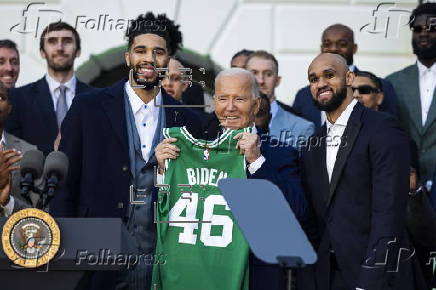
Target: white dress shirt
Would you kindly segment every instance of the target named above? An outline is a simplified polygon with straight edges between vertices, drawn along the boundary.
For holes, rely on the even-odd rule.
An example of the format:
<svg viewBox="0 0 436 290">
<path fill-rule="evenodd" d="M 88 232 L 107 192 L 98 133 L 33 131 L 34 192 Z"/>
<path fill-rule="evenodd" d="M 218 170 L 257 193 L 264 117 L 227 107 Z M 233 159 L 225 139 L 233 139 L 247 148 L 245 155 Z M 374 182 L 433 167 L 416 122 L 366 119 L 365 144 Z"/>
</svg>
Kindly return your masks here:
<svg viewBox="0 0 436 290">
<path fill-rule="evenodd" d="M 134 115 L 136 127 L 141 143 L 141 150 L 143 159 L 148 163 L 152 150 L 152 144 L 154 137 L 155 132 L 157 128 L 159 117 L 159 107 L 155 107 L 155 100 L 158 105 L 162 104 L 162 96 L 160 90 L 157 96 L 146 104 L 141 100 L 139 96 L 135 93 L 128 80 L 125 85 L 125 89 Z"/>
<path fill-rule="evenodd" d="M 436 62 L 429 68 L 425 67 L 418 59 L 417 63 L 419 74 L 419 82 L 420 98 L 421 104 L 422 124 L 424 127 L 427 118 L 432 101 L 436 85 Z"/>
<path fill-rule="evenodd" d="M 77 80 L 74 74 L 70 81 L 69 79 L 66 83 L 62 84 L 57 81 L 51 77 L 50 77 L 47 73 L 45 77 L 48 84 L 49 89 L 53 102 L 55 112 L 56 110 L 57 103 L 60 95 L 60 86 L 62 85 L 66 87 L 66 101 L 69 109 L 71 105 L 75 94 Z"/>
<path fill-rule="evenodd" d="M 327 132 L 326 145 L 326 162 L 327 170 L 329 178 L 329 182 L 331 179 L 337 155 L 341 142 L 341 138 L 344 132 L 351 114 L 355 105 L 357 104 L 357 100 L 353 99 L 352 101 L 341 114 L 334 124 L 330 123 L 328 119 L 326 119 Z"/>
<path fill-rule="evenodd" d="M 14 199 L 12 195 L 10 195 L 10 198 L 8 202 L 5 206 L 0 205 L 0 207 L 2 207 L 4 215 L 5 216 L 7 217 L 11 215 L 13 211 L 14 205 Z M 2 134 L 0 144 L 2 144 L 4 149 L 6 149 L 6 142 L 4 132 L 3 130 Z"/>
</svg>

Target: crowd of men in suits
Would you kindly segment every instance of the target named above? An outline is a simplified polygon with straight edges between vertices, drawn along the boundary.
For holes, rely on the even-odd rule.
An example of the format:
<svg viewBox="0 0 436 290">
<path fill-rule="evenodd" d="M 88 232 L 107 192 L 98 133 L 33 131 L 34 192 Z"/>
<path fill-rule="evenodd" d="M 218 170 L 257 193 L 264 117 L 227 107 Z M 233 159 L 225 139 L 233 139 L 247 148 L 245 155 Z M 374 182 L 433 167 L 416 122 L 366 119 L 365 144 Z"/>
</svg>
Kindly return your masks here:
<svg viewBox="0 0 436 290">
<path fill-rule="evenodd" d="M 431 251 L 435 249 L 436 159 L 436 3 L 420 4 L 411 14 L 412 45 L 417 62 L 383 79 L 356 67 L 353 57 L 357 50 L 353 31 L 345 25 L 335 24 L 326 28 L 321 35 L 320 53 L 311 63 L 307 72 L 309 86 L 299 89 L 292 107 L 277 100 L 275 89 L 280 83 L 279 64 L 273 53 L 243 49 L 233 56 L 230 68 L 220 73 L 215 80 L 214 112 L 210 114 L 192 110 L 180 104 L 204 104 L 204 99 L 187 102 L 184 96 L 188 88 L 179 69 L 184 66 L 173 56 L 182 46 L 182 36 L 178 26 L 164 15 L 145 14 L 138 17 L 137 22 L 166 22 L 166 30 L 154 30 L 152 26 L 136 26 L 125 33 L 128 42 L 125 60 L 131 73 L 111 87 L 96 89 L 78 80 L 74 73 L 74 62 L 81 52 L 80 36 L 72 26 L 63 22 L 51 23 L 41 34 L 39 50 L 47 65 L 47 73 L 37 81 L 14 89 L 20 70 L 18 49 L 12 41 L 0 40 L 0 125 L 2 150 L 0 154 L 0 213 L 5 216 L 32 205 L 21 199 L 14 175 L 22 152 L 37 148 L 46 154 L 59 149 L 69 157 L 70 165 L 66 185 L 50 203 L 50 213 L 57 217 L 120 217 L 143 253 L 153 253 L 156 236 L 151 206 L 157 192 L 154 182 L 155 167 L 163 174 L 165 159 L 176 159 L 180 153 L 171 139 L 163 139 L 162 128 L 186 126 L 195 138 L 215 139 L 223 128 L 238 129 L 252 126 L 254 132 L 241 134 L 237 147 L 247 160 L 247 177 L 270 180 L 280 188 L 318 254 L 318 262 L 299 273 L 298 289 L 430 289 L 432 282 L 432 266 L 427 263 Z M 101 270 L 85 278 L 89 289 L 149 289 L 151 266 L 141 265 L 115 276 Z M 282 275 L 278 266 L 267 265 L 250 254 L 250 289 L 281 289 Z M 131 186 L 135 189 L 135 197 L 144 204 L 132 204 L 129 200 Z M 379 258 L 386 253 L 397 254 L 382 263 Z M 407 249 L 414 254 L 404 258 L 400 249 Z M 165 77 L 155 68 L 169 68 Z"/>
</svg>

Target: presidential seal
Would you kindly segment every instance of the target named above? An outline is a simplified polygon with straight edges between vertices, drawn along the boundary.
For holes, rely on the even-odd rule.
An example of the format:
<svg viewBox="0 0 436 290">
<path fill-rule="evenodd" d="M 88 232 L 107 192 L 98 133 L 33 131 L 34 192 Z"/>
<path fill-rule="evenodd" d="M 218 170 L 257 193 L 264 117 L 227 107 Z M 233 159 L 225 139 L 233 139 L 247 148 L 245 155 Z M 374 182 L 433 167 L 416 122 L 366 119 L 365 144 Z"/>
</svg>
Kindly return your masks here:
<svg viewBox="0 0 436 290">
<path fill-rule="evenodd" d="M 3 250 L 10 260 L 17 265 L 28 268 L 35 268 L 47 264 L 56 254 L 60 245 L 60 230 L 54 219 L 47 213 L 41 210 L 33 208 L 29 208 L 17 212 L 10 216 L 10 217 L 3 226 L 2 237 Z"/>
</svg>

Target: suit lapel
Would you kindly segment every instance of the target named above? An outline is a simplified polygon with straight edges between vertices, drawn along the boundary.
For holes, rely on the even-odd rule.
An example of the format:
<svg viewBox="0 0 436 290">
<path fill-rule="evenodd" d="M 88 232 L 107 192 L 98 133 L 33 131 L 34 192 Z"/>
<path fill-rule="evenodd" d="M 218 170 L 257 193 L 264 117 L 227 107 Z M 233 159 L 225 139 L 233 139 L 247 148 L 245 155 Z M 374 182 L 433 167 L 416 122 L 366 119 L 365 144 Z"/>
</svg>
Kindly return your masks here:
<svg viewBox="0 0 436 290">
<path fill-rule="evenodd" d="M 276 114 L 272 120 L 271 118 L 270 125 L 271 123 L 270 132 L 273 137 L 274 135 L 282 142 L 280 134 L 283 127 L 283 114 L 282 110 L 284 110 L 277 104 L 278 109 L 277 110 Z"/>
<path fill-rule="evenodd" d="M 352 149 L 356 139 L 360 130 L 361 124 L 360 117 L 363 111 L 363 106 L 357 103 L 354 108 L 352 114 L 351 114 L 342 138 L 341 145 L 338 151 L 330 183 L 327 204 L 327 208 L 328 208 L 335 193 L 336 189 L 338 183 L 346 162 L 349 155 Z"/>
<path fill-rule="evenodd" d="M 4 132 L 6 149 L 15 149 L 22 152 L 24 151 L 22 147 L 22 146 L 21 142 L 13 136 L 6 132 Z"/>
<path fill-rule="evenodd" d="M 159 131 L 164 128 L 168 128 L 175 127 L 174 123 L 171 120 L 173 119 L 168 119 L 171 114 L 172 113 L 168 113 L 172 109 L 174 108 L 168 107 L 162 107 L 164 108 L 159 107 L 160 112 L 159 113 L 159 118 L 161 118 L 160 114 L 163 112 L 165 115 L 164 122 L 163 126 L 157 128 L 157 130 L 154 134 L 160 134 L 163 132 Z M 161 88 L 162 102 L 164 106 L 175 104 L 171 102 L 174 99 L 166 93 L 163 88 Z M 157 165 L 157 161 L 154 150 L 151 150 L 149 160 L 147 163 L 151 166 Z M 156 139 L 156 135 L 155 135 L 151 137 Z M 160 122 L 158 122 L 158 126 L 161 126 Z M 154 145 L 158 146 L 157 145 L 160 141 Z M 162 104 L 156 104 L 159 106 Z"/>
<path fill-rule="evenodd" d="M 315 167 L 319 170 L 318 174 L 315 176 L 319 176 L 320 187 L 319 187 L 323 192 L 320 194 L 325 202 L 327 200 L 329 184 L 326 161 L 326 139 L 325 137 L 327 132 L 326 125 L 325 123 L 321 128 L 320 131 L 319 137 L 321 141 L 320 146 L 317 146 L 315 151 L 316 157 L 315 155 L 315 160 L 320 160 L 320 164 L 319 165 Z"/>
<path fill-rule="evenodd" d="M 75 80 L 77 80 L 76 85 L 76 90 L 75 95 L 77 95 L 85 92 L 89 90 L 90 87 L 81 81 L 77 79 Z"/>
<path fill-rule="evenodd" d="M 4 131 L 5 142 L 5 146 L 6 148 L 4 149 L 11 149 L 15 148 L 13 143 L 12 136 L 6 132 L 4 130 L 3 133 Z M 17 150 L 22 151 L 21 148 L 16 148 Z"/>
<path fill-rule="evenodd" d="M 35 108 L 41 112 L 42 119 L 50 131 L 57 132 L 58 130 L 57 120 L 53 102 L 47 81 L 45 80 L 45 76 L 36 82 L 36 86 L 34 88 L 34 97 L 33 99 Z"/>
<path fill-rule="evenodd" d="M 109 122 L 113 129 L 122 146 L 126 153 L 128 153 L 128 147 L 127 126 L 125 113 L 124 96 L 124 89 L 125 79 L 116 84 L 112 87 L 107 89 L 107 97 L 102 102 L 102 107 L 108 118 Z"/>
<path fill-rule="evenodd" d="M 407 85 L 405 88 L 407 88 L 406 96 L 408 96 L 406 102 L 407 107 L 410 113 L 412 121 L 413 121 L 415 126 L 420 134 L 422 135 L 424 131 L 422 124 L 421 105 L 419 85 L 419 72 L 416 63 L 409 71 L 407 78 L 404 80 Z"/>
</svg>

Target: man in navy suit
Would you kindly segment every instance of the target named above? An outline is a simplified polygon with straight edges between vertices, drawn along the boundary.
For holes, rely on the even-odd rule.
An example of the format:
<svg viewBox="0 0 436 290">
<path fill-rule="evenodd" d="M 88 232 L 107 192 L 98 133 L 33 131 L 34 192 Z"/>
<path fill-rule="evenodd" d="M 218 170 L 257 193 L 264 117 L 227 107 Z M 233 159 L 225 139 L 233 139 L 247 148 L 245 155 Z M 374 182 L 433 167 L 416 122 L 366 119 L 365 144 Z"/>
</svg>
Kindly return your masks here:
<svg viewBox="0 0 436 290">
<path fill-rule="evenodd" d="M 125 79 L 108 88 L 95 90 L 76 98 L 62 125 L 62 137 L 59 149 L 67 154 L 70 161 L 69 171 L 65 189 L 57 194 L 50 204 L 50 211 L 54 216 L 105 217 L 118 217 L 123 219 L 129 232 L 133 237 L 136 247 L 143 254 L 153 254 L 155 243 L 155 227 L 153 221 L 152 202 L 157 192 L 154 182 L 154 168 L 156 164 L 154 148 L 163 137 L 162 130 L 166 127 L 183 126 L 199 122 L 194 112 L 185 108 L 179 108 L 180 104 L 165 92 L 160 85 L 162 78 L 157 69 L 167 68 L 170 57 L 180 48 L 181 34 L 176 25 L 164 15 L 155 16 L 150 12 L 145 15 L 140 15 L 132 24 L 126 35 L 128 39 L 128 49 L 125 55 L 126 64 L 130 68 L 129 80 Z M 150 289 L 151 273 L 151 266 L 143 263 L 137 265 L 135 269 L 114 274 L 95 272 L 87 289 Z"/>
<path fill-rule="evenodd" d="M 396 120 L 391 115 L 367 109 L 353 98 L 352 86 L 354 75 L 349 69 L 344 58 L 337 54 L 324 53 L 315 58 L 308 69 L 308 77 L 313 98 L 318 108 L 326 113 L 326 123 L 302 153 L 302 174 L 306 197 L 313 212 L 313 217 L 306 229 L 318 253 L 316 268 L 317 289 L 324 290 L 361 289 L 393 289 L 400 290 L 425 289 L 421 273 L 415 271 L 416 261 L 413 256 L 414 250 L 410 243 L 405 224 L 407 198 L 409 189 L 409 141 Z"/>
<path fill-rule="evenodd" d="M 55 22 L 50 24 L 43 30 L 40 40 L 40 51 L 41 55 L 47 62 L 47 74 L 42 78 L 37 81 L 15 89 L 11 89 L 9 94 L 13 108 L 6 125 L 6 130 L 10 133 L 38 147 L 38 149 L 47 154 L 54 149 L 54 142 L 59 132 L 60 125 L 75 96 L 91 89 L 88 85 L 78 80 L 74 74 L 74 60 L 81 55 L 81 43 L 79 35 L 75 29 L 67 23 L 61 22 Z"/>
<path fill-rule="evenodd" d="M 354 41 L 354 32 L 347 26 L 340 24 L 335 24 L 326 28 L 323 32 L 321 42 L 321 53 L 334 53 L 339 54 L 346 59 L 350 71 L 358 71 L 358 69 L 353 63 L 353 56 L 357 51 L 357 45 Z M 307 86 L 298 91 L 294 101 L 293 107 L 296 112 L 308 120 L 313 122 L 317 129 L 323 125 L 325 121 L 325 114 L 323 113 L 314 105 L 310 91 L 309 86 Z M 380 111 L 388 112 L 396 117 L 398 116 L 398 103 L 397 96 L 390 82 L 382 79 L 382 83 L 384 94 L 384 99 L 382 103 L 379 107 Z"/>
<path fill-rule="evenodd" d="M 255 128 L 255 116 L 259 109 L 260 99 L 255 76 L 246 70 L 238 68 L 230 68 L 219 73 L 215 80 L 215 94 L 214 98 L 215 112 L 215 117 L 205 122 L 203 133 L 207 132 L 207 136 L 201 139 L 215 139 L 220 132 L 220 128 L 238 129 L 251 127 L 255 133 L 242 133 L 239 137 L 238 146 L 247 161 L 247 179 L 266 179 L 277 185 L 283 193 L 294 212 L 297 218 L 303 218 L 305 214 L 306 204 L 299 174 L 298 163 L 298 153 L 292 146 L 284 146 L 271 142 L 268 135 L 263 135 L 259 128 Z M 264 264 L 251 253 L 250 258 L 250 289 L 257 290 L 275 290 L 281 289 L 283 283 L 282 278 L 282 273 L 277 265 Z M 160 173 L 163 173 L 165 159 L 176 159 L 178 155 L 184 153 L 178 151 L 177 146 L 170 144 L 176 141 L 173 137 L 162 141 L 155 149 Z"/>
</svg>

